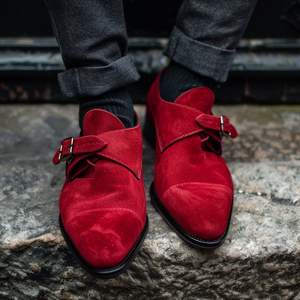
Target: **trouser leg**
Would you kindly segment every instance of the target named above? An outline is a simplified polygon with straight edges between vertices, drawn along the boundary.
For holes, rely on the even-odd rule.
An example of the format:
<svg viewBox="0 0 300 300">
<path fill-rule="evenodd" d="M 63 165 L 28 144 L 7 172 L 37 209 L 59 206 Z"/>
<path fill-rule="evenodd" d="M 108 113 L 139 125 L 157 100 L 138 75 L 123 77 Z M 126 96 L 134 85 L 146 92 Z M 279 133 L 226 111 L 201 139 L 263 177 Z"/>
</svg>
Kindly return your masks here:
<svg viewBox="0 0 300 300">
<path fill-rule="evenodd" d="M 235 53 L 235 48 L 238 42 L 245 30 L 256 4 L 257 0 L 249 0 L 245 1 L 235 0 L 184 0 L 178 14 L 176 24 L 170 37 L 169 42 L 165 49 L 164 54 L 171 58 L 176 63 L 200 75 L 209 77 L 218 82 L 225 82 Z"/>
<path fill-rule="evenodd" d="M 66 71 L 59 74 L 58 79 L 63 94 L 68 97 L 80 98 L 92 96 L 98 96 L 107 92 L 120 88 L 137 81 L 139 77 L 138 73 L 131 59 L 127 53 L 128 45 L 126 28 L 124 20 L 123 5 L 122 0 L 51 0 L 44 0 L 48 9 L 52 23 L 53 29 L 60 48 Z"/>
</svg>

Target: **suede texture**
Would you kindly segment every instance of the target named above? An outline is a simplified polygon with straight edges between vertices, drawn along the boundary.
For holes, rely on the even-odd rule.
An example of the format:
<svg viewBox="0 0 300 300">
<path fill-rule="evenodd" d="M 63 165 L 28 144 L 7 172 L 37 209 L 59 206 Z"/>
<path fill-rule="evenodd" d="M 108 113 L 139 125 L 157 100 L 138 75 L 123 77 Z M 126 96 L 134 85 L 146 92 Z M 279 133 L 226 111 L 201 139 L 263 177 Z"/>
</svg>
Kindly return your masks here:
<svg viewBox="0 0 300 300">
<path fill-rule="evenodd" d="M 68 234 L 83 257 L 89 264 L 97 268 L 111 268 L 121 263 L 131 250 L 141 233 L 146 221 L 146 205 L 142 167 L 142 141 L 140 124 L 130 129 L 125 129 L 121 121 L 111 113 L 98 109 L 87 112 L 83 124 L 85 136 L 74 139 L 72 161 L 66 163 L 66 180 L 60 195 L 59 206 L 63 223 Z M 59 150 L 54 157 L 53 162 L 57 164 Z M 70 138 L 64 142 L 66 147 L 70 142 Z M 69 153 L 66 149 L 62 153 Z"/>
<path fill-rule="evenodd" d="M 159 89 L 160 73 L 153 84 L 148 94 L 147 105 L 147 116 L 150 122 L 156 127 L 156 150 L 154 180 L 154 186 L 160 201 L 182 227 L 193 236 L 208 241 L 219 239 L 225 231 L 229 219 L 233 197 L 233 185 L 230 172 L 221 155 L 222 151 L 220 133 L 221 127 L 220 118 L 212 115 L 211 111 L 214 100 L 213 92 L 209 88 L 202 87 L 191 89 L 180 96 L 174 103 L 167 102 L 160 98 Z M 237 132 L 225 116 L 223 130 L 233 138 L 237 136 Z"/>
</svg>

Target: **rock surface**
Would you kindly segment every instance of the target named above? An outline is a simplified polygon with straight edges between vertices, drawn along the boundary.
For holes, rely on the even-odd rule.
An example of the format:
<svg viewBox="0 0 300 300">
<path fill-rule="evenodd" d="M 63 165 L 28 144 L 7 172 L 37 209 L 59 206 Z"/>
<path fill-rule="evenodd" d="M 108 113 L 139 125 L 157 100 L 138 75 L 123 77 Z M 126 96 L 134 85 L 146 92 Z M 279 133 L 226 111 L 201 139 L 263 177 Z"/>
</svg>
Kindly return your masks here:
<svg viewBox="0 0 300 300">
<path fill-rule="evenodd" d="M 300 299 L 300 152 L 300 106 L 215 106 L 214 115 L 226 114 L 241 134 L 235 141 L 224 139 L 224 157 L 230 168 L 235 186 L 235 198 L 231 230 L 224 245 L 213 251 L 202 251 L 194 249 L 181 240 L 168 226 L 152 206 L 148 194 L 147 201 L 150 229 L 142 248 L 128 271 L 116 278 L 107 280 L 94 279 L 84 272 L 73 259 L 60 233 L 58 226 L 58 198 L 64 179 L 64 165 L 54 166 L 50 162 L 62 139 L 78 135 L 77 118 L 77 106 L 41 105 L 7 105 L 0 108 L 0 299 L 22 300 L 26 299 L 85 299 L 94 300 L 117 299 L 263 299 Z M 153 179 L 154 161 L 154 151 L 144 142 L 144 167 L 145 185 L 147 192 Z M 136 106 L 143 122 L 145 112 L 144 106 Z"/>
</svg>

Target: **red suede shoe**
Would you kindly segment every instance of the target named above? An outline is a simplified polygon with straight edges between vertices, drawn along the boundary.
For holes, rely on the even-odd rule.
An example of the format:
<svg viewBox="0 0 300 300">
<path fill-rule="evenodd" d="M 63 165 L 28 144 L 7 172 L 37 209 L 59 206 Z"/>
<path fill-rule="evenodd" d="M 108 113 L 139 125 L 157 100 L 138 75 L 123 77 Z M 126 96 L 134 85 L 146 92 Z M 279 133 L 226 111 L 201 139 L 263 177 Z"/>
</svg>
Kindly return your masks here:
<svg viewBox="0 0 300 300">
<path fill-rule="evenodd" d="M 54 165 L 66 160 L 66 180 L 60 195 L 59 206 L 61 214 L 59 220 L 62 233 L 72 253 L 84 269 L 93 276 L 104 278 L 114 277 L 125 271 L 129 266 L 140 248 L 148 231 L 148 219 L 146 213 L 146 204 L 142 168 L 142 139 L 139 121 L 137 116 L 138 125 L 132 128 L 125 129 L 123 123 L 114 115 L 104 110 L 96 109 L 85 114 L 83 127 L 85 135 L 77 138 L 69 138 L 62 141 L 60 149 L 56 153 L 53 159 Z"/>
<path fill-rule="evenodd" d="M 174 103 L 167 102 L 160 98 L 159 87 L 160 73 L 149 92 L 147 103 L 147 118 L 144 133 L 150 143 L 156 143 L 156 150 L 154 180 L 150 189 L 150 194 L 152 202 L 168 224 L 175 230 L 178 235 L 190 244 L 198 248 L 207 249 L 212 249 L 220 246 L 224 241 L 229 228 L 233 201 L 233 185 L 230 172 L 221 156 L 222 152 L 221 140 L 224 135 L 233 138 L 237 137 L 237 132 L 226 117 L 216 117 L 211 114 L 211 110 L 214 100 L 213 92 L 209 88 L 201 87 L 192 89 L 181 95 Z"/>
</svg>

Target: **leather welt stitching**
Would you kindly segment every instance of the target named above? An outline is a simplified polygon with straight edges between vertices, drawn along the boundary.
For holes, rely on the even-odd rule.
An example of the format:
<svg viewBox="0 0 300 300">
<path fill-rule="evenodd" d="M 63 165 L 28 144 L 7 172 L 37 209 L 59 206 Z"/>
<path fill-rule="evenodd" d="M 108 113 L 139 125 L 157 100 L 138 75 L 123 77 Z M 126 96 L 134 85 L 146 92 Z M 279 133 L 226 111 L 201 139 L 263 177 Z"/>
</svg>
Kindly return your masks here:
<svg viewBox="0 0 300 300">
<path fill-rule="evenodd" d="M 201 119 L 200 122 L 204 121 L 209 122 L 213 122 L 217 124 L 219 123 L 215 120 L 203 119 Z"/>
<path fill-rule="evenodd" d="M 217 129 L 221 128 L 220 127 L 218 123 L 219 122 L 214 121 L 210 121 L 205 119 L 201 119 L 203 120 L 199 120 L 200 124 L 201 125 L 205 127 L 206 124 L 202 125 L 201 123 L 204 122 L 212 122 L 210 123 L 215 122 L 213 123 L 219 127 Z M 228 124 L 224 124 L 224 128 L 228 129 L 228 131 L 231 131 L 231 125 L 230 123 Z M 207 124 L 208 126 L 211 124 Z M 214 129 L 213 127 L 212 129 Z"/>
</svg>

